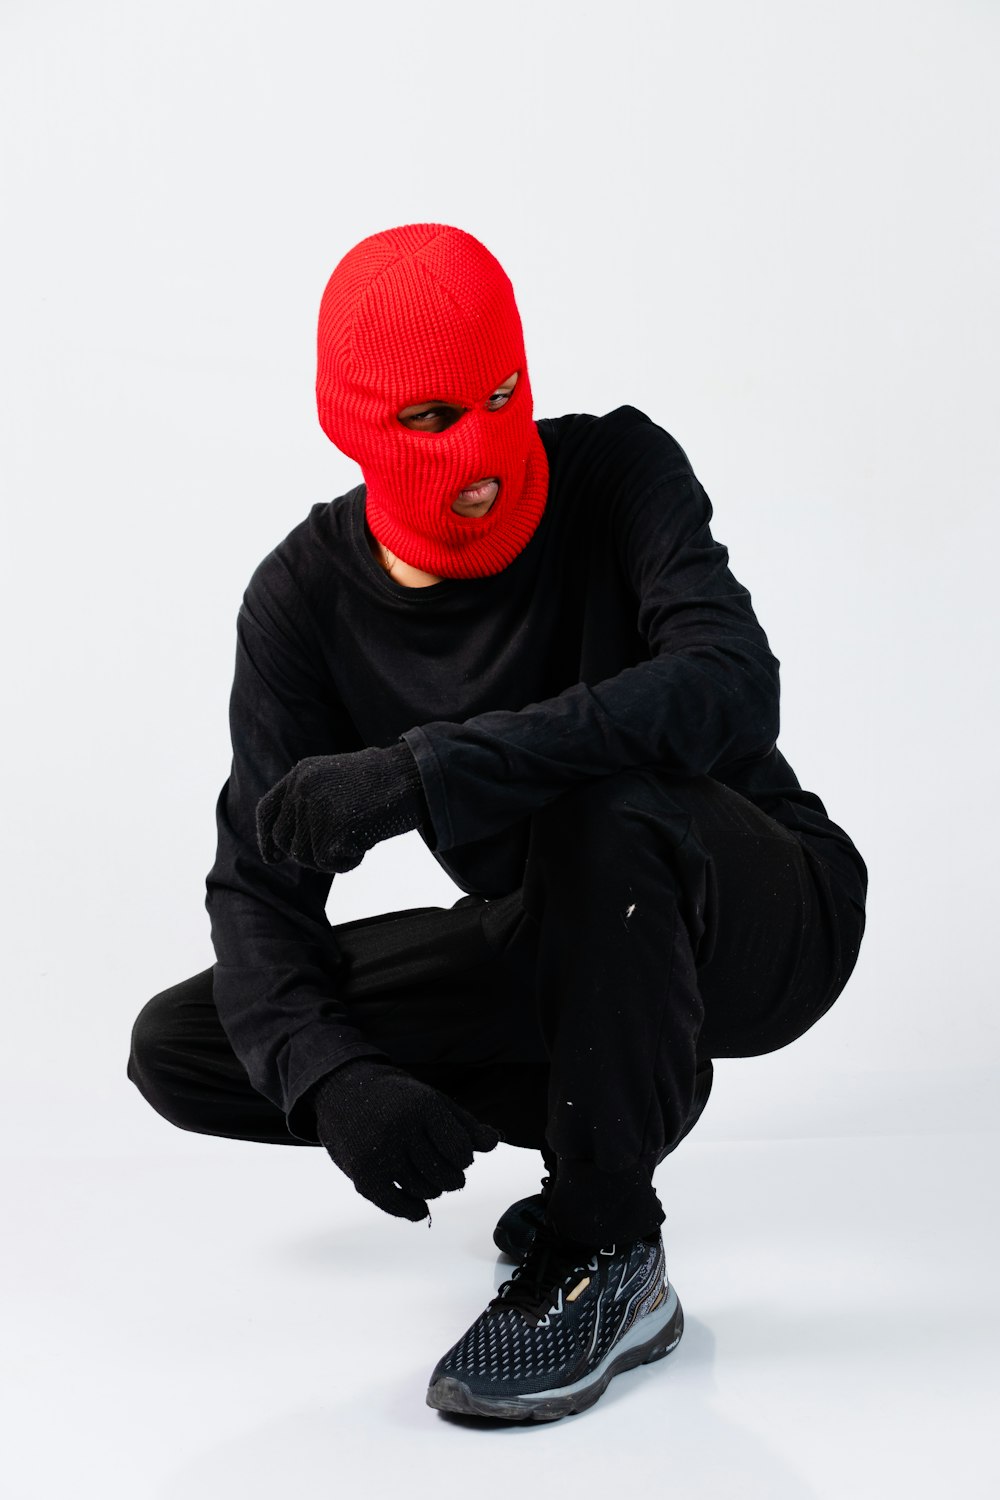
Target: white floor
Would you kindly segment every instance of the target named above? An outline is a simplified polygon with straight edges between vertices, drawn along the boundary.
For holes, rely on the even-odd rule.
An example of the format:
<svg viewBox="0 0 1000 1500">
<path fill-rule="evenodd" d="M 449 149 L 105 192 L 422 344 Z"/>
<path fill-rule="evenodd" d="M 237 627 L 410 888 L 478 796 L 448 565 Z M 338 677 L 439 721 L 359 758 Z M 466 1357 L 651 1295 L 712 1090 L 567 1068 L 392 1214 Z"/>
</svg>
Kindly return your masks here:
<svg viewBox="0 0 1000 1500">
<path fill-rule="evenodd" d="M 920 1080 L 826 1076 L 803 1080 L 796 1139 L 754 1132 L 753 1095 L 736 1063 L 719 1064 L 714 1098 L 699 1129 L 658 1172 L 669 1271 L 687 1315 L 683 1341 L 665 1361 L 617 1378 L 593 1410 L 548 1426 L 511 1427 L 445 1418 L 423 1403 L 430 1367 L 480 1311 L 509 1267 L 498 1261 L 490 1239 L 497 1212 L 538 1183 L 536 1157 L 505 1147 L 478 1159 L 465 1191 L 436 1201 L 431 1228 L 392 1220 L 360 1199 L 323 1152 L 222 1141 L 176 1132 L 125 1089 L 114 1105 L 130 1138 L 111 1151 L 75 1154 L 40 1136 L 35 1152 L 2 1161 L 6 1228 L 0 1240 L 8 1326 L 3 1338 L 4 1493 L 14 1499 L 267 1500 L 350 1495 L 517 1497 L 523 1494 L 639 1495 L 740 1498 L 992 1496 L 1000 1495 L 997 1256 L 998 1133 L 990 1126 L 996 1079 L 955 1074 L 955 1103 L 943 1133 L 928 1133 Z M 757 1089 L 771 1061 L 754 1059 Z"/>
</svg>

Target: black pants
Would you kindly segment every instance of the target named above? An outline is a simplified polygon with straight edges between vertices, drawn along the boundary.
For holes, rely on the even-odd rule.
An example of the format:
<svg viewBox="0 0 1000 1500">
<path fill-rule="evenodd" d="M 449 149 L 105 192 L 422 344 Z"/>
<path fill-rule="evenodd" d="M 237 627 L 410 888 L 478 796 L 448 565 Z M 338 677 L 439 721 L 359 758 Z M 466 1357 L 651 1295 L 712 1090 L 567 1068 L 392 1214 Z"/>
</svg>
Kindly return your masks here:
<svg viewBox="0 0 1000 1500">
<path fill-rule="evenodd" d="M 856 965 L 866 913 L 816 851 L 823 840 L 801 838 L 711 777 L 681 779 L 654 768 L 636 768 L 584 783 L 535 813 L 522 887 L 495 901 L 465 895 L 452 908 L 423 907 L 335 925 L 332 932 L 344 959 L 339 993 L 365 1035 L 397 1064 L 454 1097 L 513 1144 L 540 1149 L 557 1168 L 551 1215 L 562 1233 L 593 1243 L 636 1237 L 665 1218 L 652 1183 L 653 1170 L 697 1122 L 712 1084 L 712 1058 L 761 1055 L 783 1047 L 808 1030 L 838 998 Z M 135 1020 L 127 1075 L 159 1113 L 182 1129 L 242 1139 L 298 1145 L 279 1109 L 253 1089 L 217 1018 L 210 968 L 151 998 Z"/>
</svg>

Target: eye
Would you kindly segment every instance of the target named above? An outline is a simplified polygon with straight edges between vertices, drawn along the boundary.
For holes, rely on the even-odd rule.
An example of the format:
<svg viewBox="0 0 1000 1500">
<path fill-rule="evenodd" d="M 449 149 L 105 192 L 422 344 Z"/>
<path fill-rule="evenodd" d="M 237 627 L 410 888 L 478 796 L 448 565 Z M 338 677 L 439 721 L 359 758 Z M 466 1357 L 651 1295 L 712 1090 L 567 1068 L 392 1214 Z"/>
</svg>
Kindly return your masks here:
<svg viewBox="0 0 1000 1500">
<path fill-rule="evenodd" d="M 499 409 L 507 403 L 516 391 L 520 372 L 516 372 L 502 387 L 498 387 L 489 398 L 487 405 L 490 410 Z"/>
<path fill-rule="evenodd" d="M 443 430 L 449 426 L 460 416 L 461 412 L 446 406 L 442 406 L 419 413 L 415 413 L 407 417 L 398 419 L 403 425 L 420 432 L 434 432 Z"/>
<path fill-rule="evenodd" d="M 417 413 L 397 417 L 401 424 L 417 432 L 434 433 L 446 430 L 465 414 L 464 408 L 442 405 Z M 491 411 L 501 410 L 509 401 L 517 389 L 517 382 L 515 377 L 515 383 L 507 387 L 498 387 L 486 401 L 486 408 Z"/>
</svg>

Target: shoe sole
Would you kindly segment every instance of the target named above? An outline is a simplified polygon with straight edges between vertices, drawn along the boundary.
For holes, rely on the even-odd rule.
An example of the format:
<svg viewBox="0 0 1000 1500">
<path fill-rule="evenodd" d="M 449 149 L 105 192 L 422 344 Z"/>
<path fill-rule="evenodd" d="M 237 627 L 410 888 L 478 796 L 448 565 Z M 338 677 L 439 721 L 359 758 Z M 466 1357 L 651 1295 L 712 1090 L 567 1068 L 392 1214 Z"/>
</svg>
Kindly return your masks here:
<svg viewBox="0 0 1000 1500">
<path fill-rule="evenodd" d="M 473 1391 L 456 1377 L 444 1376 L 427 1389 L 426 1403 L 437 1410 L 517 1421 L 550 1421 L 585 1410 L 599 1399 L 614 1376 L 643 1364 L 651 1363 L 669 1354 L 679 1343 L 684 1327 L 683 1310 L 674 1290 L 671 1286 L 662 1307 L 642 1318 L 609 1352 L 595 1370 L 571 1386 L 519 1396 L 494 1397 Z"/>
</svg>

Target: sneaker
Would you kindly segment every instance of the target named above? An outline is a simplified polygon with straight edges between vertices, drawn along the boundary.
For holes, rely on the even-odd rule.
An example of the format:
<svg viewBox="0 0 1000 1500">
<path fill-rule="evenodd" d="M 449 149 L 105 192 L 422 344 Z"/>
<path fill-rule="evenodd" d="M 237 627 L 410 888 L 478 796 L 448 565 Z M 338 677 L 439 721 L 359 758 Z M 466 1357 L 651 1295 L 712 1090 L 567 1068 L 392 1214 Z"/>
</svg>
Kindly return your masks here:
<svg viewBox="0 0 1000 1500">
<path fill-rule="evenodd" d="M 459 1341 L 442 1357 L 431 1374 L 426 1400 L 435 1409 L 519 1421 L 550 1421 L 587 1408 L 598 1400 L 615 1374 L 661 1358 L 677 1346 L 683 1330 L 683 1312 L 667 1276 L 661 1231 L 627 1245 L 589 1250 L 558 1239 L 546 1222 L 537 1233 L 526 1258 Z"/>
<path fill-rule="evenodd" d="M 518 1200 L 507 1209 L 496 1224 L 493 1236 L 494 1242 L 498 1249 L 512 1260 L 519 1263 L 524 1260 L 544 1222 L 547 1205 L 551 1194 L 554 1177 L 551 1173 L 541 1178 L 541 1192 Z"/>
</svg>

